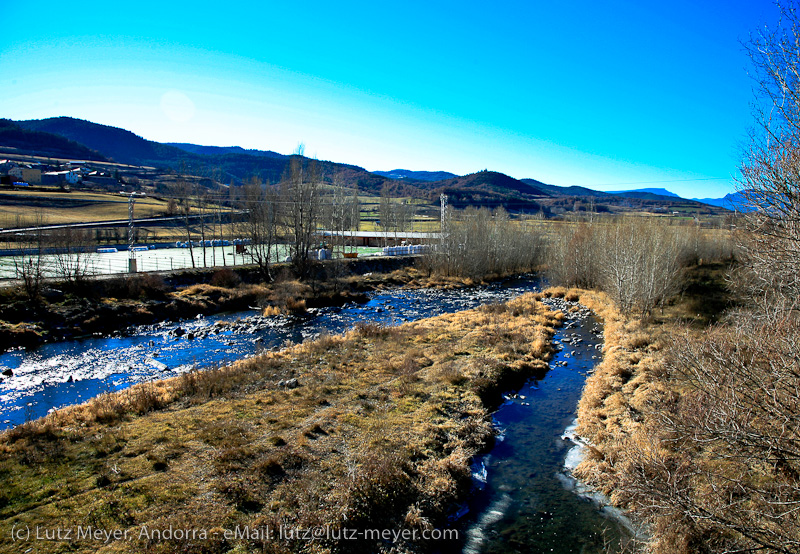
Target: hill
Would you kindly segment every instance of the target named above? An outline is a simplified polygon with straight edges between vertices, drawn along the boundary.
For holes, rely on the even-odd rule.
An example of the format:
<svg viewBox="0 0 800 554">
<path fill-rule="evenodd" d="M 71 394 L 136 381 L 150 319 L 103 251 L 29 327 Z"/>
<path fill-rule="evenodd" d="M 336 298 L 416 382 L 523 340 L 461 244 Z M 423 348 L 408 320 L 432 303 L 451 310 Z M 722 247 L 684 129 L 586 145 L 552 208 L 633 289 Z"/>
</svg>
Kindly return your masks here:
<svg viewBox="0 0 800 554">
<path fill-rule="evenodd" d="M 210 146 L 205 146 L 186 143 L 165 143 L 166 145 L 175 147 L 190 153 L 204 155 L 209 155 L 214 156 L 228 154 L 244 154 L 254 156 L 270 158 L 286 158 L 287 156 L 271 151 L 265 151 L 254 149 L 247 149 L 237 146 L 228 147 Z"/>
<path fill-rule="evenodd" d="M 432 201 L 441 194 L 447 194 L 449 204 L 456 208 L 463 208 L 467 206 L 503 207 L 508 210 L 521 211 L 538 211 L 542 209 L 539 199 L 551 196 L 548 192 L 538 186 L 515 179 L 502 173 L 491 171 L 482 171 L 477 173 L 428 184 L 429 197 Z"/>
<path fill-rule="evenodd" d="M 98 124 L 83 120 L 67 117 L 60 117 L 40 120 L 29 120 L 16 122 L 19 126 L 29 130 L 59 135 L 101 153 L 114 161 L 131 165 L 150 166 L 162 167 L 164 161 L 170 159 L 179 159 L 184 152 L 179 149 L 144 139 L 129 131 L 114 127 Z"/>
<path fill-rule="evenodd" d="M 458 177 L 457 175 L 449 172 L 443 171 L 429 172 L 431 171 L 415 171 L 399 169 L 388 171 L 374 171 L 371 173 L 395 180 L 407 179 L 411 180 L 432 182 L 441 181 Z"/>
<path fill-rule="evenodd" d="M 21 127 L 31 130 L 55 134 L 83 144 L 120 163 L 166 169 L 213 179 L 220 182 L 242 183 L 254 177 L 270 183 L 279 183 L 286 173 L 291 157 L 271 152 L 246 150 L 238 147 L 210 147 L 180 143 L 182 147 L 150 141 L 126 130 L 68 117 L 15 122 Z M 359 190 L 369 194 L 379 194 L 387 179 L 356 166 L 325 161 L 319 161 L 327 181 L 335 174 L 341 175 L 344 186 L 358 186 Z M 419 196 L 420 192 L 407 184 L 398 188 L 398 194 Z"/>
<path fill-rule="evenodd" d="M 25 128 L 7 119 L 0 119 L 0 146 L 20 150 L 33 155 L 81 160 L 108 161 L 105 157 L 98 152 L 84 145 L 59 135 Z"/>
</svg>

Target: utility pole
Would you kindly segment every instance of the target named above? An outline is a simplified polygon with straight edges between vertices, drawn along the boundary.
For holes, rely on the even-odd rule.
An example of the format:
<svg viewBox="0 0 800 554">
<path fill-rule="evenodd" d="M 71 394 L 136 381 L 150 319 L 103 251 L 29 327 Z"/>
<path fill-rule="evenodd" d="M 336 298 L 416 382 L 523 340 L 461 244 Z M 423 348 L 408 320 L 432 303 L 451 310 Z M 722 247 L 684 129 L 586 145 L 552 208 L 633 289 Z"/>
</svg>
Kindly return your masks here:
<svg viewBox="0 0 800 554">
<path fill-rule="evenodd" d="M 128 239 L 129 265 L 128 269 L 129 273 L 137 273 L 137 262 L 133 248 L 135 239 L 134 226 L 134 218 L 133 220 L 135 198 L 132 192 L 129 196 L 128 209 L 129 213 L 128 232 Z"/>
<path fill-rule="evenodd" d="M 442 193 L 440 196 L 440 212 L 441 218 L 440 231 L 441 235 L 445 233 L 446 225 L 446 220 L 447 200 L 448 198 L 446 194 Z"/>
</svg>

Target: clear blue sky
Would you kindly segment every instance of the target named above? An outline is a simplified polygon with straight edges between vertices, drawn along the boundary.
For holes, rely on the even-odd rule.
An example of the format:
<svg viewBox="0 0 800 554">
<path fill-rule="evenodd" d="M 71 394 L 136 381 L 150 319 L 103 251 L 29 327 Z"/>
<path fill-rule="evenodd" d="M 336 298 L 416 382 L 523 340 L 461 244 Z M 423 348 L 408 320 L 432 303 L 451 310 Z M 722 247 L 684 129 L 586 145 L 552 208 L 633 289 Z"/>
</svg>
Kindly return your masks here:
<svg viewBox="0 0 800 554">
<path fill-rule="evenodd" d="M 688 197 L 720 196 L 732 190 L 740 153 L 751 118 L 752 84 L 747 74 L 748 60 L 739 42 L 777 16 L 770 0 L 642 2 L 614 0 L 459 2 L 205 2 L 68 2 L 0 0 L 0 76 L 0 117 L 23 119 L 70 116 L 121 127 L 153 140 L 239 146 L 291 153 L 301 141 L 317 158 L 356 164 L 371 170 L 444 170 L 463 175 L 486 168 L 559 185 L 583 185 L 605 190 L 661 186 Z"/>
</svg>

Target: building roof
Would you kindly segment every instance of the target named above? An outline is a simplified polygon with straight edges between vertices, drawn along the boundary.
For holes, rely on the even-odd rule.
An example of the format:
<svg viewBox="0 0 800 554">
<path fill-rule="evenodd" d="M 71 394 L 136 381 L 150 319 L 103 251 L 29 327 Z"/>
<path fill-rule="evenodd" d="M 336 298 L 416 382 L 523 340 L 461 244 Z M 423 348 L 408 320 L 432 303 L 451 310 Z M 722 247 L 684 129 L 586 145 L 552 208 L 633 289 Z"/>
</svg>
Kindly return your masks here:
<svg viewBox="0 0 800 554">
<path fill-rule="evenodd" d="M 323 236 L 342 236 L 354 238 L 369 238 L 414 239 L 432 239 L 440 237 L 440 233 L 412 232 L 390 232 L 368 231 L 334 231 L 322 230 L 317 233 Z"/>
</svg>

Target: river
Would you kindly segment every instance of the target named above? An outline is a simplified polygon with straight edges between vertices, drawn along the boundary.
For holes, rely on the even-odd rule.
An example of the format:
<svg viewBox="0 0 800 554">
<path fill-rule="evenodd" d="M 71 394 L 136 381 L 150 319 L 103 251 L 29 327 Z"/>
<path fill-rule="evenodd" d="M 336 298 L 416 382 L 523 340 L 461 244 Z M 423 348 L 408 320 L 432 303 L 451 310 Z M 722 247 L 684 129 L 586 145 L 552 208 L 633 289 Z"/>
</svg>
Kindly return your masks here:
<svg viewBox="0 0 800 554">
<path fill-rule="evenodd" d="M 174 376 L 196 368 L 219 366 L 291 342 L 298 342 L 324 334 L 343 333 L 362 321 L 395 324 L 476 307 L 484 303 L 500 302 L 537 289 L 539 282 L 533 279 L 515 279 L 483 287 L 449 290 L 396 290 L 372 293 L 366 303 L 319 309 L 301 317 L 263 317 L 255 310 L 134 327 L 111 336 L 50 343 L 31 350 L 16 350 L 0 355 L 0 371 L 11 369 L 13 376 L 0 381 L 0 430 L 43 415 L 56 408 L 85 401 L 101 393 L 123 389 L 138 382 Z M 528 382 L 520 390 L 510 394 L 494 416 L 500 435 L 493 450 L 474 465 L 475 494 L 453 525 L 461 529 L 462 540 L 452 548 L 465 554 L 509 552 L 601 553 L 604 543 L 626 536 L 625 528 L 602 512 L 593 501 L 577 494 L 564 466 L 571 443 L 562 436 L 573 419 L 586 375 L 600 358 L 601 327 L 586 310 L 568 312 L 575 305 L 551 298 L 550 303 L 569 315 L 554 338 L 558 351 L 545 378 Z"/>
</svg>

